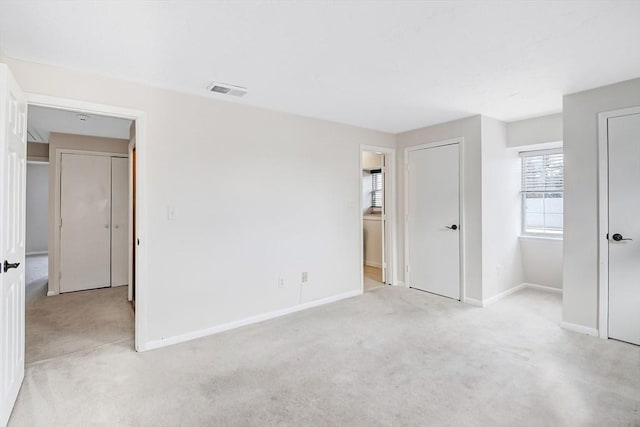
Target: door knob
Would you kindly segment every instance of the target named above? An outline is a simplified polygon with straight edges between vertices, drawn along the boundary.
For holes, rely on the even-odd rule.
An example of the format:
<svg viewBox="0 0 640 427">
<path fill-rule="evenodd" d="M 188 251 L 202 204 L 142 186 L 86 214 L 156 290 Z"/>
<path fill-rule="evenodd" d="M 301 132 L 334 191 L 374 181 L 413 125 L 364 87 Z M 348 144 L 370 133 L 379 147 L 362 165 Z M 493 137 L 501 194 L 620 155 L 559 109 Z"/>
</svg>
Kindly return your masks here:
<svg viewBox="0 0 640 427">
<path fill-rule="evenodd" d="M 3 271 L 6 273 L 9 269 L 16 268 L 21 264 L 19 263 L 9 263 L 9 262 L 5 260 L 4 263 Z"/>
<path fill-rule="evenodd" d="M 621 241 L 626 240 L 630 241 L 633 239 L 629 238 L 624 238 L 621 234 L 617 233 L 612 235 L 612 239 L 615 241 Z"/>
<path fill-rule="evenodd" d="M 450 226 L 446 226 L 447 229 L 456 230 L 457 230 L 458 226 L 455 224 L 454 224 Z"/>
</svg>

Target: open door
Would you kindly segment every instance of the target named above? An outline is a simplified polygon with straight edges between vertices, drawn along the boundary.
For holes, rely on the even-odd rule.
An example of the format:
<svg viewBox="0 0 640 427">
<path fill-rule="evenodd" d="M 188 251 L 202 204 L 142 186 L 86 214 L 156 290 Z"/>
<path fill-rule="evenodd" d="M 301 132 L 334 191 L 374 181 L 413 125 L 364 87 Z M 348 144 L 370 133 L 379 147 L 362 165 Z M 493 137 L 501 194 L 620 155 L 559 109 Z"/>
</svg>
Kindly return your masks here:
<svg viewBox="0 0 640 427">
<path fill-rule="evenodd" d="M 26 99 L 6 65 L 0 63 L 0 264 L 0 426 L 6 426 L 24 377 L 25 337 L 25 243 L 26 169 L 26 140 L 27 106 Z"/>
</svg>

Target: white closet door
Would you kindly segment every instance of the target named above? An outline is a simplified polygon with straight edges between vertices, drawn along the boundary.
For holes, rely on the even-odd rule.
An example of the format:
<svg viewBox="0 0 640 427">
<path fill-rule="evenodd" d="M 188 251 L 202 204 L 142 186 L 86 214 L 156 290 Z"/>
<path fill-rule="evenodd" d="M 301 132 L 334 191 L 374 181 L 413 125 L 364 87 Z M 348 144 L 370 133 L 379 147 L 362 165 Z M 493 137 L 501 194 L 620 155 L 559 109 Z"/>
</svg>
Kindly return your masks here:
<svg viewBox="0 0 640 427">
<path fill-rule="evenodd" d="M 112 197 L 111 214 L 112 222 L 111 245 L 111 285 L 115 286 L 128 285 L 128 228 L 129 218 L 128 214 L 129 170 L 129 162 L 127 158 L 123 158 L 113 157 L 111 167 Z"/>
<path fill-rule="evenodd" d="M 60 250 L 60 292 L 69 292 L 110 286 L 110 254 L 111 179 L 111 157 L 71 154 L 63 154 L 61 161 L 61 215 Z"/>
<path fill-rule="evenodd" d="M 608 119 L 609 189 L 609 323 L 608 337 L 640 345 L 640 181 L 640 113 Z"/>
<path fill-rule="evenodd" d="M 408 282 L 411 287 L 460 300 L 459 197 L 459 144 L 453 144 L 411 151 L 408 156 L 408 262 Z"/>
</svg>

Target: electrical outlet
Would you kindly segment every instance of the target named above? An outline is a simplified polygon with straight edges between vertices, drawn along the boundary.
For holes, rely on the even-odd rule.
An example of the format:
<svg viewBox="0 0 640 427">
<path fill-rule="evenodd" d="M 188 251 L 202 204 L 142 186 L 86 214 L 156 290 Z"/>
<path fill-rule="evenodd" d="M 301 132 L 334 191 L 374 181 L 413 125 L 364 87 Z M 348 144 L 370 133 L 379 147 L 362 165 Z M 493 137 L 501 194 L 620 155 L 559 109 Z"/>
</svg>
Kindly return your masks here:
<svg viewBox="0 0 640 427">
<path fill-rule="evenodd" d="M 284 288 L 285 286 L 285 282 L 283 278 L 281 276 L 278 280 L 278 287 L 280 288 Z"/>
<path fill-rule="evenodd" d="M 308 272 L 302 272 L 302 283 L 304 283 L 308 282 L 309 278 L 308 280 Z"/>
</svg>

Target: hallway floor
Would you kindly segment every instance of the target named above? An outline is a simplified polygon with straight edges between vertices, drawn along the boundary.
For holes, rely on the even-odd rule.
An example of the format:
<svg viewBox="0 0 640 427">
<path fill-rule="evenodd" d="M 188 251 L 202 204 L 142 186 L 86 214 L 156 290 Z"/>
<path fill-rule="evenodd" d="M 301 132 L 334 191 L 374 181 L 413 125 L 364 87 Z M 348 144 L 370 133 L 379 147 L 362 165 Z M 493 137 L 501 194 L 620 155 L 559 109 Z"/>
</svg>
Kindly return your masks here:
<svg viewBox="0 0 640 427">
<path fill-rule="evenodd" d="M 560 329 L 561 296 L 534 289 L 525 289 L 483 309 L 411 289 L 385 286 L 352 298 L 185 343 L 142 353 L 134 352 L 131 338 L 29 365 L 9 426 L 195 426 L 214 425 L 237 426 L 303 425 L 324 426 L 592 426 L 638 425 L 640 394 L 640 348 L 620 342 L 604 340 Z"/>
<path fill-rule="evenodd" d="M 364 268 L 364 291 L 366 292 L 381 286 L 386 285 L 382 281 L 382 269 L 365 265 Z"/>
<path fill-rule="evenodd" d="M 68 293 L 47 297 L 48 273 L 48 259 L 46 255 L 26 257 L 26 348 L 25 355 L 27 366 L 31 363 L 67 355 L 105 345 L 125 341 L 129 342 L 134 337 L 134 322 L 133 309 L 127 299 L 127 286 L 106 288 Z"/>
</svg>

